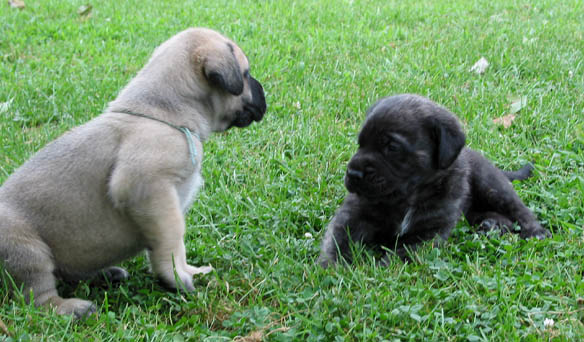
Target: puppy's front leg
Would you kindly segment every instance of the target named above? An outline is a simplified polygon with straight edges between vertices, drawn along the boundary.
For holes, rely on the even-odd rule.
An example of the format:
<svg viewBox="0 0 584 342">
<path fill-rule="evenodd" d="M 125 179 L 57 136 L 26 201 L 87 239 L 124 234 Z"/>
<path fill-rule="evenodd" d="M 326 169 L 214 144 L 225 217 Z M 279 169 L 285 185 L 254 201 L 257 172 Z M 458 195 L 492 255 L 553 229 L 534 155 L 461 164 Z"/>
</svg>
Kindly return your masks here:
<svg viewBox="0 0 584 342">
<path fill-rule="evenodd" d="M 378 230 L 374 224 L 360 218 L 348 200 L 343 205 L 337 212 L 327 227 L 327 230 L 321 244 L 321 251 L 317 262 L 324 268 L 334 265 L 341 259 L 351 264 L 353 258 L 351 247 L 351 241 L 367 244 L 375 244 L 375 235 Z"/>
<path fill-rule="evenodd" d="M 159 193 L 158 198 L 152 199 L 151 203 L 145 203 L 146 209 L 150 213 L 143 221 L 140 225 L 143 231 L 149 248 L 149 256 L 153 272 L 162 279 L 165 284 L 174 288 L 181 288 L 183 285 L 185 290 L 190 291 L 194 291 L 192 280 L 192 274 L 189 270 L 186 260 L 186 253 L 184 243 L 185 224 L 183 216 L 179 206 L 179 200 L 173 188 L 167 188 L 165 194 Z M 177 284 L 176 278 L 178 278 L 182 284 Z"/>
<path fill-rule="evenodd" d="M 141 184 L 138 192 L 132 191 L 132 198 L 129 202 L 129 211 L 144 237 L 146 245 L 149 251 L 150 262 L 154 273 L 168 286 L 174 288 L 183 288 L 188 291 L 194 291 L 192 280 L 193 274 L 207 271 L 188 265 L 186 261 L 186 253 L 184 243 L 185 224 L 176 188 L 168 182 L 160 181 L 157 183 Z M 182 283 L 177 285 L 177 278 Z M 137 193 L 140 197 L 135 197 Z"/>
<path fill-rule="evenodd" d="M 339 261 L 339 256 L 342 256 L 346 259 L 350 259 L 350 249 L 347 231 L 347 227 L 337 223 L 334 218 L 327 228 L 325 235 L 321 243 L 321 251 L 317 262 L 324 268 L 335 264 Z"/>
<path fill-rule="evenodd" d="M 439 247 L 444 244 L 447 240 L 450 230 L 448 230 L 448 233 L 441 233 L 435 230 L 428 230 L 419 234 L 410 236 L 406 236 L 398 240 L 398 245 L 394 253 L 403 261 L 410 261 L 410 254 L 416 251 L 416 250 L 423 242 L 434 240 L 435 244 L 432 244 L 436 247 Z"/>
</svg>

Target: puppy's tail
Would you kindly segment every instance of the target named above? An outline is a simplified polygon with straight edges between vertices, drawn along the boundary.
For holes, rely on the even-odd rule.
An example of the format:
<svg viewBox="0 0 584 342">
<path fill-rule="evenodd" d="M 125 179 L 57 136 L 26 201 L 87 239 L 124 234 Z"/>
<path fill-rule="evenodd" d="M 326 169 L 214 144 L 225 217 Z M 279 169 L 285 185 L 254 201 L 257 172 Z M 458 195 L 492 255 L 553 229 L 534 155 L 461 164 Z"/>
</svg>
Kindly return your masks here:
<svg viewBox="0 0 584 342">
<path fill-rule="evenodd" d="M 534 168 L 532 164 L 528 163 L 525 165 L 520 169 L 516 171 L 502 171 L 505 175 L 510 181 L 519 180 L 524 180 L 530 177 Z"/>
</svg>

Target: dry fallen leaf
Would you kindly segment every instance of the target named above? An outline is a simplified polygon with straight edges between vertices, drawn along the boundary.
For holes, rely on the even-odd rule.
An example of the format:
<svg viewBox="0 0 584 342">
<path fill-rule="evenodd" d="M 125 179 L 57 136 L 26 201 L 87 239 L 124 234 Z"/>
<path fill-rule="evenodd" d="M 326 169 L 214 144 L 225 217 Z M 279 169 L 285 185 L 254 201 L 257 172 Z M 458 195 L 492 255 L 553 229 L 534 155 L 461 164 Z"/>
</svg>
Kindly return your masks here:
<svg viewBox="0 0 584 342">
<path fill-rule="evenodd" d="M 265 329 L 268 327 L 251 332 L 249 335 L 245 336 L 239 336 L 237 337 L 232 341 L 237 342 L 260 342 L 264 341 L 265 338 L 274 333 L 281 332 L 286 332 L 290 330 L 290 328 L 288 327 L 280 327 L 272 330 L 265 334 Z"/>
<path fill-rule="evenodd" d="M 518 112 L 527 105 L 527 96 L 521 96 L 517 97 L 512 97 L 510 98 L 511 102 L 510 106 L 510 110 L 509 110 L 511 114 L 514 114 Z"/>
<path fill-rule="evenodd" d="M 5 335 L 10 336 L 10 333 L 7 327 L 0 318 L 0 331 L 2 331 Z"/>
<path fill-rule="evenodd" d="M 506 13 L 505 12 L 503 13 L 495 14 L 491 16 L 490 17 L 489 19 L 496 22 L 501 22 L 505 21 L 505 17 Z"/>
<path fill-rule="evenodd" d="M 0 102 L 0 114 L 4 114 L 3 113 L 8 111 L 12 103 L 12 100 L 10 100 L 6 102 Z"/>
<path fill-rule="evenodd" d="M 87 5 L 83 5 L 78 8 L 77 12 L 79 16 L 89 17 L 91 14 L 92 9 L 92 5 L 90 4 L 85 4 Z"/>
<path fill-rule="evenodd" d="M 512 123 L 516 118 L 520 110 L 527 105 L 527 96 L 514 96 L 508 98 L 511 102 L 509 105 L 509 114 L 503 116 L 495 119 L 492 121 L 496 124 L 501 125 L 505 128 L 509 128 L 512 124 Z"/>
<path fill-rule="evenodd" d="M 25 4 L 24 1 L 20 0 L 9 0 L 8 2 L 11 7 L 14 8 L 21 9 L 25 8 Z"/>
<path fill-rule="evenodd" d="M 505 128 L 509 128 L 512 124 L 513 121 L 515 120 L 516 116 L 515 114 L 508 114 L 501 117 L 494 119 L 493 120 L 494 123 L 500 125 L 501 125 Z"/>
<path fill-rule="evenodd" d="M 252 331 L 249 335 L 243 337 L 241 336 L 235 338 L 234 341 L 237 342 L 262 342 L 264 337 L 264 335 L 263 330 Z"/>
<path fill-rule="evenodd" d="M 482 57 L 471 67 L 470 72 L 475 72 L 478 74 L 483 74 L 486 70 L 489 65 L 488 61 L 483 57 Z"/>
</svg>

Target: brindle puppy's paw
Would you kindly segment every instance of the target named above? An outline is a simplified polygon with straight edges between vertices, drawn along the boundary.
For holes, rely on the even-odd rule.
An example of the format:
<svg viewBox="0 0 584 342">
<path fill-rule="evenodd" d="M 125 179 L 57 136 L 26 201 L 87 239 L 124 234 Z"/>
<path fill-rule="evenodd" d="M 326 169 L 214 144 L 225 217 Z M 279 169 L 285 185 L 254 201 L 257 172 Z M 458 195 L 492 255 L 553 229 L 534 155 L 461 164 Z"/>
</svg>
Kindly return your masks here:
<svg viewBox="0 0 584 342">
<path fill-rule="evenodd" d="M 510 221 L 508 222 L 501 222 L 493 218 L 487 218 L 480 223 L 478 227 L 478 231 L 485 233 L 495 230 L 499 230 L 500 234 L 503 235 L 503 234 L 511 232 L 512 223 Z"/>
<path fill-rule="evenodd" d="M 325 269 L 329 267 L 334 265 L 335 263 L 333 260 L 325 256 L 321 255 L 317 260 L 317 264 L 321 266 L 321 267 Z"/>
<path fill-rule="evenodd" d="M 399 247 L 395 250 L 394 255 L 398 256 L 401 261 L 405 263 L 409 263 L 414 261 L 413 256 L 414 248 L 407 246 L 403 246 Z M 386 258 L 390 257 L 390 253 L 386 253 Z"/>
<path fill-rule="evenodd" d="M 542 227 L 539 223 L 535 222 L 534 223 L 530 225 L 525 227 L 521 227 L 520 237 L 526 239 L 532 238 L 536 238 L 540 240 L 542 239 L 549 238 L 552 236 L 550 231 Z"/>
<path fill-rule="evenodd" d="M 401 261 L 405 263 L 409 262 L 410 260 L 406 253 L 404 248 L 404 250 L 399 252 L 402 256 L 398 255 L 397 251 L 390 251 L 386 252 L 384 256 L 380 259 L 379 264 L 379 266 L 383 267 L 387 267 L 391 265 L 393 261 L 393 260 L 397 260 L 396 257 L 397 255 Z"/>
</svg>

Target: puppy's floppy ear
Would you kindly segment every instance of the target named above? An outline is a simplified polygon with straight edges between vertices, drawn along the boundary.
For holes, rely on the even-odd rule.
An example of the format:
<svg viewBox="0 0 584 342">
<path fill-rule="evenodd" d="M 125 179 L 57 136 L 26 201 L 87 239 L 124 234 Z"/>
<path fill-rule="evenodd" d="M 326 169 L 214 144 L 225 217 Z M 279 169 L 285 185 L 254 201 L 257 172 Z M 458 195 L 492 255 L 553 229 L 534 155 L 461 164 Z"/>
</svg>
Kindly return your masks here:
<svg viewBox="0 0 584 342">
<path fill-rule="evenodd" d="M 465 135 L 460 126 L 456 118 L 454 118 L 452 114 L 440 108 L 440 112 L 428 117 L 431 133 L 435 143 L 435 161 L 437 168 L 442 169 L 448 168 L 456 159 L 465 144 Z"/>
<path fill-rule="evenodd" d="M 242 74 L 240 70 L 240 66 L 233 52 L 233 47 L 228 44 L 221 44 L 217 45 L 205 46 L 196 50 L 196 59 L 202 62 L 202 71 L 209 84 L 228 92 L 233 95 L 237 96 L 242 94 L 244 87 L 244 82 Z"/>
</svg>

